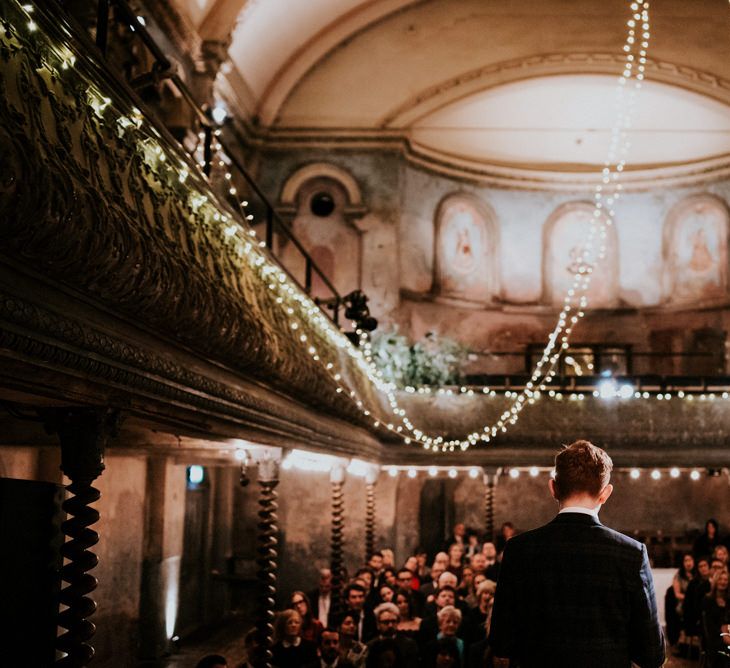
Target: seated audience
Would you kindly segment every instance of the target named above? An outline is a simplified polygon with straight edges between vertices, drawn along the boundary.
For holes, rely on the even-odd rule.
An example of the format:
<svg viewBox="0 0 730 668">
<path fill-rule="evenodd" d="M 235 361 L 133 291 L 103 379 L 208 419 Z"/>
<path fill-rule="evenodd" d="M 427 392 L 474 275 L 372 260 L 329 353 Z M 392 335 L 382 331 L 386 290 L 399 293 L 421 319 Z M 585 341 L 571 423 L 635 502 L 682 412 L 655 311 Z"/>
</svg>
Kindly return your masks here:
<svg viewBox="0 0 730 668">
<path fill-rule="evenodd" d="M 343 595 L 345 605 L 348 611 L 353 613 L 356 623 L 356 628 L 355 639 L 361 642 L 367 642 L 374 634 L 374 623 L 371 614 L 367 614 L 368 612 L 365 606 L 367 589 L 356 581 L 346 586 Z"/>
<path fill-rule="evenodd" d="M 488 635 L 492 609 L 497 584 L 490 580 L 487 580 L 480 584 L 476 594 L 478 605 L 470 609 L 465 620 L 465 636 L 468 643 L 476 643 L 484 639 Z"/>
<path fill-rule="evenodd" d="M 310 641 L 317 645 L 319 644 L 319 637 L 322 631 L 323 627 L 322 623 L 313 616 L 308 596 L 303 591 L 294 591 L 290 599 L 290 608 L 296 610 L 300 615 L 302 619 L 302 625 L 300 634 L 303 639 Z"/>
<path fill-rule="evenodd" d="M 694 637 L 699 637 L 701 634 L 701 621 L 702 601 L 707 593 L 709 593 L 711 572 L 709 559 L 706 557 L 702 557 L 697 560 L 697 572 L 695 576 L 688 584 L 683 605 L 683 627 L 685 635 L 689 638 Z"/>
<path fill-rule="evenodd" d="M 299 668 L 317 658 L 316 646 L 312 641 L 303 640 L 300 634 L 302 623 L 301 615 L 295 610 L 288 609 L 278 613 L 274 627 L 274 644 L 272 650 L 273 655 L 272 662 L 276 668 Z"/>
<path fill-rule="evenodd" d="M 438 614 L 444 607 L 455 607 L 456 598 L 454 588 L 449 586 L 445 586 L 439 590 L 434 601 L 434 609 L 428 616 L 424 616 L 420 626 L 418 637 L 418 643 L 421 648 L 425 648 L 429 643 L 436 639 L 439 632 Z"/>
</svg>

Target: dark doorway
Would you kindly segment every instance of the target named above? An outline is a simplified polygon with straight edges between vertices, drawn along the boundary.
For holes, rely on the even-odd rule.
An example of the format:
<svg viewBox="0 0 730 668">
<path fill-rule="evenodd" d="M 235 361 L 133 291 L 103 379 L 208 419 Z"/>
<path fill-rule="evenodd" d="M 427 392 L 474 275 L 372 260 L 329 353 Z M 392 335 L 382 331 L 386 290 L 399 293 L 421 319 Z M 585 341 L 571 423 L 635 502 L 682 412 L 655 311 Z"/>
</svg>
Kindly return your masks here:
<svg viewBox="0 0 730 668">
<path fill-rule="evenodd" d="M 183 548 L 180 577 L 179 607 L 176 630 L 177 635 L 183 637 L 203 625 L 208 570 L 207 565 L 207 557 L 209 546 L 209 516 L 211 497 L 210 472 L 202 467 L 189 467 L 185 503 L 185 514 Z"/>
<path fill-rule="evenodd" d="M 454 524 L 454 508 L 453 493 L 456 481 L 443 479 L 426 479 L 421 489 L 419 520 L 420 535 L 421 545 L 427 550 L 430 562 L 437 552 L 441 551 L 444 547 L 444 543 Z"/>
</svg>

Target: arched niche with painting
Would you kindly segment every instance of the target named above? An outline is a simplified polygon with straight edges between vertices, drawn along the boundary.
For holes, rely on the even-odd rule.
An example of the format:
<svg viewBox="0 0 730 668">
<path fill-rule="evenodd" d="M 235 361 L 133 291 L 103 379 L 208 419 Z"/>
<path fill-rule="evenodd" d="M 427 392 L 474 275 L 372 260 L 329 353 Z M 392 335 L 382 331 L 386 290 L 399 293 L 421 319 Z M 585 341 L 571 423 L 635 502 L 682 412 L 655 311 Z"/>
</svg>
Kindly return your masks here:
<svg viewBox="0 0 730 668">
<path fill-rule="evenodd" d="M 299 169 L 288 178 L 282 191 L 279 210 L 290 223 L 293 233 L 310 255 L 312 259 L 342 295 L 361 288 L 362 278 L 362 251 L 361 234 L 353 221 L 363 213 L 358 186 L 349 174 L 337 167 L 322 162 Z M 304 285 L 305 281 L 305 262 L 301 254 L 282 234 L 277 240 L 280 259 L 286 268 Z M 313 297 L 327 298 L 333 295 L 320 277 L 313 271 L 311 291 Z"/>
<path fill-rule="evenodd" d="M 594 206 L 588 202 L 571 202 L 562 205 L 552 213 L 545 223 L 543 237 L 543 303 L 562 308 L 565 297 L 573 285 L 574 278 L 589 240 L 591 223 L 594 218 Z M 593 244 L 593 259 L 587 263 L 593 268 L 591 281 L 587 293 L 587 308 L 616 308 L 619 304 L 619 261 L 615 225 L 603 226 L 606 235 L 602 238 L 597 228 Z M 604 257 L 600 260 L 597 253 L 602 241 L 605 248 Z"/>
<path fill-rule="evenodd" d="M 728 224 L 730 219 L 726 202 L 712 195 L 703 194 L 689 197 L 676 204 L 669 212 L 665 221 L 663 237 L 664 275 L 663 288 L 665 304 L 689 305 L 727 300 Z"/>
<path fill-rule="evenodd" d="M 489 206 L 473 195 L 466 193 L 457 193 L 446 196 L 438 205 L 435 218 L 435 237 L 434 292 L 435 296 L 481 305 L 492 303 L 499 294 L 499 236 L 495 215 Z"/>
</svg>

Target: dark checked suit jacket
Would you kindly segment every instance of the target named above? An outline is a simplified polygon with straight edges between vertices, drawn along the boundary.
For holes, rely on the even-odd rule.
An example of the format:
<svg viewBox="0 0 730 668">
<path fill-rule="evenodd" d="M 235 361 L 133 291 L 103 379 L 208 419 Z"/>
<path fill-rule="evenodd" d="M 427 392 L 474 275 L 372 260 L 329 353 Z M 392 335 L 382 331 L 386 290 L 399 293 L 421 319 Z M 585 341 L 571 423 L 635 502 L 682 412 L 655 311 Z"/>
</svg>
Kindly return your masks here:
<svg viewBox="0 0 730 668">
<path fill-rule="evenodd" d="M 496 656 L 511 658 L 510 665 L 522 668 L 629 668 L 631 660 L 643 668 L 657 668 L 664 663 L 664 641 L 657 615 L 653 581 L 644 545 L 604 526 L 593 516 L 580 513 L 562 513 L 547 525 L 512 538 L 507 544 L 504 552 L 491 623 L 490 642 Z"/>
</svg>

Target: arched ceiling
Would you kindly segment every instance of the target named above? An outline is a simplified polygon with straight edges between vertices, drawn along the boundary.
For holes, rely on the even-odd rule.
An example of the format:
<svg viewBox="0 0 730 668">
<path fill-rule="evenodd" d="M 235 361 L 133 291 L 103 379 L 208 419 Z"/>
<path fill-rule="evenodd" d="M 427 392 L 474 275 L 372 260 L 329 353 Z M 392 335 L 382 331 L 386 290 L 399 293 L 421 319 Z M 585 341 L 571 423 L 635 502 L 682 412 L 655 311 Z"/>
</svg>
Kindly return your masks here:
<svg viewBox="0 0 730 668">
<path fill-rule="evenodd" d="M 602 111 L 608 87 L 584 75 L 619 75 L 630 2 L 626 0 L 311 0 L 305 3 L 286 0 L 176 0 L 191 5 L 189 15 L 202 30 L 220 38 L 221 29 L 231 32 L 230 65 L 222 76 L 264 130 L 318 133 L 396 132 L 435 151 L 458 154 L 449 137 L 469 134 L 447 126 L 461 121 L 489 129 L 495 115 L 508 119 L 529 103 L 538 111 L 546 99 L 568 94 L 590 80 L 596 93 L 568 129 L 574 145 L 562 158 L 551 156 L 562 148 L 554 140 L 559 121 L 534 113 L 515 128 L 531 133 L 534 156 L 500 150 L 491 155 L 475 149 L 490 142 L 471 142 L 470 159 L 540 165 L 539 156 L 549 153 L 548 163 L 594 163 L 586 147 L 593 144 L 586 139 L 575 145 L 575 131 L 605 130 L 606 118 Z M 662 122 L 662 130 L 688 130 L 678 160 L 693 160 L 727 154 L 728 126 L 716 118 L 730 112 L 730 8 L 726 0 L 661 0 L 651 5 L 651 42 L 646 79 L 659 83 L 646 95 L 667 103 L 648 105 L 666 112 L 675 100 L 679 109 Z M 645 154 L 634 153 L 638 163 L 677 162 L 656 147 Z M 550 105 L 552 114 L 564 114 L 570 103 Z M 710 114 L 714 135 L 700 130 Z M 586 117 L 591 108 L 600 112 L 596 121 Z M 502 132 L 498 143 L 508 143 L 509 135 Z M 437 123 L 449 129 L 438 136 Z M 651 117 L 641 120 L 650 129 Z M 236 11 L 235 26 L 228 18 Z"/>
</svg>

